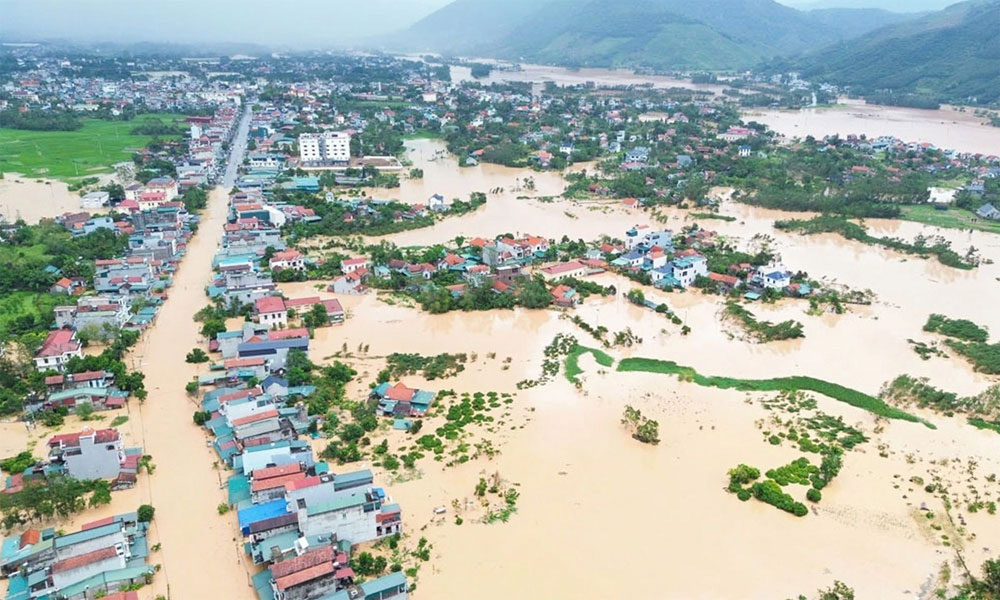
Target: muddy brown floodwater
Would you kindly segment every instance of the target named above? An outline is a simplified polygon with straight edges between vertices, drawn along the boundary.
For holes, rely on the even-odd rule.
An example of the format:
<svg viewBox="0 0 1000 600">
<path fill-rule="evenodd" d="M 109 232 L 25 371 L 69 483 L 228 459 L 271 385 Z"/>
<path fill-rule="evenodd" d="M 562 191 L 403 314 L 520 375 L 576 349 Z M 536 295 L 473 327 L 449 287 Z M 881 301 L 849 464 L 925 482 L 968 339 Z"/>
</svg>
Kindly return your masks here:
<svg viewBox="0 0 1000 600">
<path fill-rule="evenodd" d="M 27 178 L 13 173 L 7 173 L 0 181 L 0 216 L 11 222 L 22 219 L 29 224 L 34 224 L 44 218 L 51 218 L 66 212 L 82 212 L 81 198 L 78 193 L 69 191 L 67 184 L 59 180 Z M 108 212 L 104 209 L 87 209 L 87 212 L 96 213 Z"/>
<path fill-rule="evenodd" d="M 860 100 L 841 99 L 839 104 L 833 107 L 808 108 L 797 110 L 748 110 L 743 113 L 744 121 L 758 121 L 785 136 L 803 138 L 809 135 L 819 138 L 828 135 L 864 134 L 869 137 L 894 136 L 906 142 L 929 142 L 940 148 L 990 155 L 1000 154 L 1000 128 L 983 124 L 983 118 L 974 116 L 973 110 L 946 106 L 936 110 L 870 105 Z"/>
<path fill-rule="evenodd" d="M 192 315 L 206 304 L 204 286 L 211 277 L 211 261 L 221 237 L 227 209 L 227 192 L 219 188 L 213 190 L 197 234 L 193 237 L 154 325 L 148 329 L 126 359 L 131 368 L 143 370 L 149 396 L 142 404 L 132 398 L 122 415 L 130 419 L 119 427 L 128 446 L 140 446 L 153 457 L 154 475 L 141 474 L 136 488 L 114 493 L 111 505 L 86 510 L 69 521 L 57 524 L 69 532 L 82 524 L 111 515 L 135 510 L 140 504 L 149 503 L 156 509 L 150 535 L 150 545 L 161 544 L 161 549 L 151 554 L 150 563 L 163 565 L 151 585 L 139 590 L 143 599 L 162 594 L 172 598 L 255 598 L 242 560 L 233 519 L 218 516 L 215 507 L 226 498 L 223 486 L 225 472 L 214 467 L 216 459 L 201 429 L 191 423 L 196 404 L 185 394 L 184 384 L 198 374 L 197 366 L 184 363 L 184 355 L 194 347 L 204 345 Z M 81 423 L 72 416 L 60 430 L 73 432 L 84 426 L 105 427 L 119 413 L 108 413 L 104 422 Z M 42 449 L 52 430 L 37 430 L 30 434 Z M 4 438 L 9 430 L 4 426 Z"/>
<path fill-rule="evenodd" d="M 935 430 L 903 421 L 877 422 L 871 414 L 818 395 L 818 408 L 862 429 L 871 441 L 845 456 L 845 467 L 814 512 L 801 520 L 756 502 L 742 503 L 724 491 L 727 470 L 740 462 L 768 468 L 799 458 L 800 451 L 766 443 L 756 424 L 772 416 L 758 404 L 762 396 L 697 387 L 672 377 L 609 371 L 585 355 L 582 391 L 560 378 L 542 387 L 517 392 L 515 382 L 539 375 L 542 349 L 556 333 L 573 333 L 583 344 L 598 344 L 556 310 L 426 314 L 400 300 L 369 295 L 340 297 L 350 317 L 344 325 L 318 331 L 312 346 L 316 358 L 329 358 L 346 348 L 363 381 L 376 375 L 387 352 L 466 352 L 477 356 L 457 378 L 439 381 L 406 380 L 429 388 L 516 393 L 517 419 L 503 437 L 496 459 L 479 458 L 449 469 L 431 461 L 387 488 L 406 511 L 407 530 L 434 544 L 433 558 L 419 571 L 419 597 L 455 597 L 474 589 L 478 598 L 585 596 L 616 599 L 626 584 L 631 595 L 650 598 L 793 597 L 844 579 L 862 597 L 913 598 L 934 581 L 942 564 L 953 561 L 957 544 L 970 565 L 979 565 L 1000 543 L 1000 517 L 960 510 L 967 532 L 931 530 L 920 505 L 942 514 L 941 500 L 909 479 L 941 477 L 957 489 L 970 484 L 963 470 L 973 460 L 982 474 L 1000 470 L 1000 436 L 968 426 L 962 419 L 920 413 L 938 426 Z M 876 395 L 883 384 L 904 373 L 929 378 L 933 385 L 963 394 L 976 394 L 998 380 L 972 371 L 967 362 L 951 356 L 921 360 L 906 339 L 935 342 L 921 327 L 932 311 L 967 318 L 1000 332 L 999 237 L 988 233 L 945 230 L 910 222 L 868 220 L 872 233 L 895 236 L 942 235 L 961 251 L 973 244 L 990 261 L 971 271 L 954 270 L 937 262 L 848 241 L 834 235 L 803 236 L 774 230 L 773 220 L 797 216 L 723 201 L 722 212 L 736 221 L 697 220 L 746 249 L 755 234 L 767 235 L 787 266 L 823 281 L 875 292 L 871 306 L 851 306 L 846 314 L 809 315 L 807 302 L 792 300 L 750 307 L 761 319 L 802 321 L 804 339 L 768 344 L 749 343 L 737 328 L 720 320 L 723 300 L 694 291 L 669 294 L 647 289 L 647 296 L 667 303 L 693 330 L 686 337 L 664 317 L 630 304 L 620 295 L 636 285 L 611 273 L 595 279 L 619 288 L 618 298 L 590 298 L 572 313 L 614 332 L 629 328 L 644 339 L 637 346 L 612 350 L 614 357 L 643 356 L 677 361 L 710 375 L 759 378 L 807 374 Z M 630 211 L 617 202 L 544 201 L 537 197 L 559 188 L 559 181 L 541 174 L 488 166 L 459 169 L 437 141 L 407 142 L 413 160 L 426 176 L 389 193 L 417 203 L 438 189 L 449 195 L 507 185 L 528 175 L 536 177 L 537 194 L 497 193 L 475 214 L 442 220 L 433 227 L 384 237 L 401 245 L 429 244 L 508 231 L 591 239 L 603 234 L 620 237 L 632 223 L 654 223 L 649 213 Z M 496 472 L 519 484 L 518 511 L 508 523 L 486 525 L 471 517 L 456 526 L 452 501 L 463 507 L 479 478 Z M 652 448 L 633 441 L 618 423 L 624 404 L 632 404 L 660 422 L 662 444 Z M 662 209 L 662 226 L 676 230 L 695 219 L 682 210 Z M 1000 497 L 998 484 L 978 476 L 973 484 L 991 499 Z M 281 287 L 291 297 L 315 292 L 315 284 L 288 284 Z M 392 446 L 406 444 L 405 434 L 388 432 Z M 734 576 L 715 577 L 720 563 Z M 447 507 L 446 517 L 435 516 L 434 507 Z"/>
<path fill-rule="evenodd" d="M 155 325 L 144 337 L 130 356 L 145 373 L 149 397 L 138 409 L 138 439 L 158 467 L 148 483 L 148 502 L 156 508 L 154 523 L 154 541 L 162 544 L 162 570 L 154 580 L 155 589 L 169 591 L 171 598 L 254 598 L 233 518 L 216 514 L 216 505 L 226 500 L 224 469 L 218 467 L 217 459 L 201 429 L 192 424 L 192 414 L 199 407 L 185 394 L 184 384 L 198 374 L 198 366 L 185 363 L 184 356 L 193 348 L 205 345 L 193 315 L 207 303 L 204 288 L 212 274 L 212 258 L 220 242 L 227 213 L 227 191 L 217 187 L 211 192 L 209 203 L 172 286 Z"/>
</svg>

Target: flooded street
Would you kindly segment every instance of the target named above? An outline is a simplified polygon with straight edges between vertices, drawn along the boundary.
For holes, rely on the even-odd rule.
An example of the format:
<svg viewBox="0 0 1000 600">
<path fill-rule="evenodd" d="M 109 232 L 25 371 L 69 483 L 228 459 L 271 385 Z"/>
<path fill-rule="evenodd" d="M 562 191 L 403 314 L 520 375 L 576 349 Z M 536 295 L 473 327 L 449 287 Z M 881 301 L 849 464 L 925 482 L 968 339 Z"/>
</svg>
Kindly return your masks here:
<svg viewBox="0 0 1000 600">
<path fill-rule="evenodd" d="M 962 112 L 953 107 L 945 106 L 937 110 L 871 105 L 859 100 L 841 99 L 838 106 L 802 109 L 793 111 L 752 109 L 743 112 L 743 120 L 763 123 L 783 136 L 803 138 L 810 135 L 817 138 L 838 133 L 842 138 L 849 134 L 866 135 L 870 138 L 882 136 L 894 136 L 906 142 L 929 142 L 940 148 L 990 155 L 1000 154 L 1000 129 L 983 123 L 983 118 L 974 116 L 972 108 Z"/>
<path fill-rule="evenodd" d="M 205 344 L 193 315 L 207 303 L 204 287 L 212 275 L 211 261 L 222 234 L 228 207 L 228 189 L 219 186 L 212 193 L 197 234 L 193 239 L 155 326 L 143 338 L 132 354 L 145 374 L 149 397 L 138 409 L 138 441 L 153 458 L 157 469 L 148 481 L 148 496 L 142 499 L 157 508 L 153 526 L 153 543 L 161 542 L 163 569 L 152 584 L 159 594 L 167 589 L 173 598 L 255 598 L 243 561 L 234 520 L 217 514 L 216 506 L 226 500 L 225 481 L 226 473 L 209 445 L 203 430 L 192 423 L 192 415 L 199 407 L 184 391 L 184 385 L 201 371 L 200 365 L 185 364 L 183 356 L 193 348 Z"/>
<path fill-rule="evenodd" d="M 145 335 L 130 356 L 145 374 L 149 397 L 138 409 L 138 441 L 152 457 L 157 469 L 149 481 L 145 501 L 156 508 L 151 543 L 161 542 L 163 570 L 154 580 L 154 589 L 173 598 L 254 598 L 234 520 L 217 514 L 216 505 L 226 501 L 225 468 L 220 466 L 203 430 L 192 423 L 192 415 L 198 408 L 196 401 L 185 393 L 184 384 L 198 375 L 202 367 L 184 362 L 185 354 L 195 347 L 202 347 L 205 343 L 192 316 L 207 303 L 204 287 L 212 277 L 212 259 L 221 239 L 228 212 L 228 192 L 245 149 L 249 110 L 240 126 L 226 174 L 220 185 L 210 192 L 208 207 L 202 214 L 198 232 L 193 239 L 154 327 Z"/>
<path fill-rule="evenodd" d="M 687 335 L 666 316 L 628 302 L 623 294 L 640 285 L 608 272 L 590 278 L 617 291 L 612 297 L 591 296 L 575 309 L 426 313 L 411 299 L 395 294 L 334 295 L 323 281 L 278 284 L 285 298 L 338 298 L 346 311 L 345 323 L 315 330 L 309 356 L 316 363 L 346 362 L 359 372 L 346 391 L 350 400 L 363 400 L 390 353 L 465 354 L 464 371 L 446 379 L 402 378 L 406 384 L 434 391 L 510 393 L 514 397 L 494 426 L 474 429 L 465 444 L 492 443 L 497 450 L 449 467 L 427 455 L 411 470 L 388 471 L 367 461 L 331 466 L 336 473 L 371 467 L 392 501 L 401 504 L 407 544 L 425 536 L 434 549 L 416 577 L 418 599 L 455 598 L 754 598 L 798 597 L 842 579 L 863 598 L 926 598 L 924 591 L 959 548 L 970 565 L 978 565 L 1000 546 L 1000 516 L 954 507 L 965 528 L 932 529 L 927 513 L 946 514 L 940 496 L 923 484 L 931 480 L 1000 500 L 1000 484 L 984 475 L 1000 471 L 1000 434 L 970 427 L 963 418 L 912 410 L 938 427 L 882 418 L 816 393 L 817 409 L 861 430 L 869 441 L 845 454 L 843 470 L 805 517 L 797 518 L 758 501 L 741 502 L 725 490 L 728 469 L 743 463 L 770 470 L 805 454 L 793 443 L 773 443 L 766 433 L 786 416 L 761 404 L 772 395 L 708 388 L 670 376 L 602 368 L 590 354 L 581 358 L 582 384 L 576 388 L 560 373 L 545 385 L 519 390 L 517 382 L 540 377 L 544 350 L 557 334 L 571 334 L 586 346 L 602 345 L 570 318 L 617 333 L 629 330 L 642 340 L 634 345 L 605 348 L 614 358 L 645 357 L 673 361 L 706 374 L 752 379 L 808 375 L 874 395 L 901 373 L 928 378 L 932 385 L 963 395 L 977 394 L 999 381 L 951 354 L 922 360 L 908 341 L 936 342 L 922 328 L 931 312 L 973 320 L 1000 334 L 1000 236 L 881 219 L 864 222 L 872 234 L 908 238 L 941 234 L 961 253 L 976 246 L 985 263 L 969 271 L 828 234 L 805 236 L 774 229 L 774 220 L 806 216 L 722 201 L 720 211 L 734 221 L 698 218 L 681 209 L 636 210 L 612 199 L 578 201 L 559 198 L 567 186 L 561 173 L 487 165 L 460 167 L 441 139 L 406 140 L 407 158 L 425 174 L 394 189 L 365 189 L 365 194 L 419 205 L 435 194 L 467 200 L 471 192 L 487 192 L 488 202 L 472 214 L 440 219 L 434 226 L 369 239 L 419 246 L 508 233 L 592 241 L 604 236 L 619 238 L 636 223 L 677 231 L 694 222 L 746 250 L 762 235 L 788 268 L 830 285 L 873 291 L 872 305 L 848 305 L 845 314 L 810 314 L 808 300 L 746 304 L 760 320 L 802 322 L 804 338 L 764 344 L 748 341 L 739 326 L 724 318 L 725 298 L 693 290 L 671 293 L 644 287 L 646 298 L 665 303 L 691 330 Z M 228 474 L 192 417 L 199 404 L 183 388 L 206 367 L 184 363 L 185 353 L 206 345 L 192 316 L 208 302 L 204 291 L 228 213 L 227 199 L 245 143 L 245 121 L 226 175 L 214 190 L 156 322 L 126 359 L 146 374 L 147 401 L 130 400 L 121 429 L 127 441 L 153 456 L 154 475 L 141 474 L 136 488 L 114 494 L 111 505 L 85 511 L 60 527 L 67 529 L 147 503 L 156 507 L 149 543 L 162 545 L 149 562 L 163 566 L 142 597 L 255 599 L 233 514 L 218 516 Z M 948 149 L 997 152 L 1000 129 L 979 126 L 970 113 L 889 108 L 852 103 L 842 108 L 748 114 L 789 136 L 859 133 L 928 141 Z M 526 64 L 520 72 L 494 71 L 489 80 L 569 83 L 685 85 L 674 79 L 595 69 L 574 71 Z M 0 181 L 0 215 L 51 216 L 71 197 L 64 187 Z M 476 482 L 495 473 L 516 484 L 520 499 L 508 523 L 482 523 L 474 497 Z M 38 455 L 51 432 L 3 422 L 0 426 L 0 458 L 30 447 Z M 661 442 L 654 447 L 636 442 L 620 423 L 626 404 L 659 421 Z M 387 439 L 394 452 L 420 443 L 387 422 L 371 433 L 371 445 Z M 30 213 L 10 191 L 38 194 Z M 436 414 L 423 423 L 423 433 L 434 431 L 445 418 Z M 83 425 L 72 416 L 61 431 L 74 431 Z M 466 67 L 452 67 L 453 79 L 467 77 Z"/>
</svg>

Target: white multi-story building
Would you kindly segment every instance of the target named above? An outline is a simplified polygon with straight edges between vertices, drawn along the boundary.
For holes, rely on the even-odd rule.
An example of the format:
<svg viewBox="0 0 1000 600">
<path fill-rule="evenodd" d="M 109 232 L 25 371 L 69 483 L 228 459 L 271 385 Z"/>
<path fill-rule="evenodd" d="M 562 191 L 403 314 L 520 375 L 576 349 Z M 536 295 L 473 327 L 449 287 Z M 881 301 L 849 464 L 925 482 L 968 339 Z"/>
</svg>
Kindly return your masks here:
<svg viewBox="0 0 1000 600">
<path fill-rule="evenodd" d="M 347 163 L 350 158 L 350 145 L 351 135 L 345 132 L 326 132 L 317 134 L 301 134 L 298 139 L 300 159 L 303 163 Z"/>
</svg>

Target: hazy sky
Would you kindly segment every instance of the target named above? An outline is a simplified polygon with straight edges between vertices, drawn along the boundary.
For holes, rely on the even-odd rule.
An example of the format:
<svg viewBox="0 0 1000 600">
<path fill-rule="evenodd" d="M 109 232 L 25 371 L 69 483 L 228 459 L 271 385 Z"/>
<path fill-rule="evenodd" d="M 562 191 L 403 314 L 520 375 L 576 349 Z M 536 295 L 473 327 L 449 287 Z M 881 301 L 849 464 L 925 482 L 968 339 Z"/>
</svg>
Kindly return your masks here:
<svg viewBox="0 0 1000 600">
<path fill-rule="evenodd" d="M 134 42 L 139 41 L 214 42 L 244 42 L 297 47 L 326 47 L 404 28 L 427 14 L 447 4 L 449 0 L 195 0 L 0 0 L 0 37 L 7 39 L 14 37 L 64 38 L 73 40 Z"/>
<path fill-rule="evenodd" d="M 244 42 L 295 48 L 320 48 L 348 44 L 367 37 L 401 29 L 446 4 L 451 0 L 299 0 L 292 2 L 273 0 L 0 0 L 0 38 L 7 40 L 58 39 L 128 43 L 141 41 L 186 43 L 209 42 Z M 939 9 L 949 4 L 954 0 L 779 0 L 796 8 L 832 7 L 875 7 L 904 12 Z"/>
</svg>

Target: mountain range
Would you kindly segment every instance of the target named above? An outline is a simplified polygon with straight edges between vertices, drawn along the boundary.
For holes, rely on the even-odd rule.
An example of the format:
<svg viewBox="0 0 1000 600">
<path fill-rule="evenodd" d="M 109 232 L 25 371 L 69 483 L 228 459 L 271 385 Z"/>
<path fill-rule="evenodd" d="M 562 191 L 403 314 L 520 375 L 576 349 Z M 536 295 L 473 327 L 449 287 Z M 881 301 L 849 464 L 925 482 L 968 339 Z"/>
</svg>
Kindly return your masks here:
<svg viewBox="0 0 1000 600">
<path fill-rule="evenodd" d="M 468 57 L 485 57 L 576 67 L 584 66 L 650 68 L 661 70 L 733 70 L 764 67 L 777 71 L 801 71 L 807 78 L 850 86 L 862 91 L 890 90 L 945 101 L 997 102 L 1000 84 L 1000 0 L 969 0 L 935 12 L 902 14 L 874 8 L 831 8 L 800 10 L 769 0 L 632 0 L 616 2 L 605 0 L 456 0 L 380 43 L 386 49 L 429 52 Z"/>
<path fill-rule="evenodd" d="M 945 101 L 991 104 L 1000 103 L 1000 0 L 981 0 L 955 4 L 941 11 L 879 29 L 849 43 L 836 44 L 818 51 L 789 60 L 785 68 L 800 70 L 805 78 L 850 86 L 862 93 L 886 90 Z"/>
<path fill-rule="evenodd" d="M 664 69 L 730 69 L 751 67 L 766 59 L 810 50 L 863 34 L 882 26 L 907 20 L 907 15 L 872 9 L 828 9 L 820 11 L 800 11 L 770 0 L 635 0 L 620 3 L 599 0 L 455 0 L 392 38 L 391 45 L 408 49 L 467 56 L 485 56 L 573 66 L 637 66 Z"/>
</svg>

